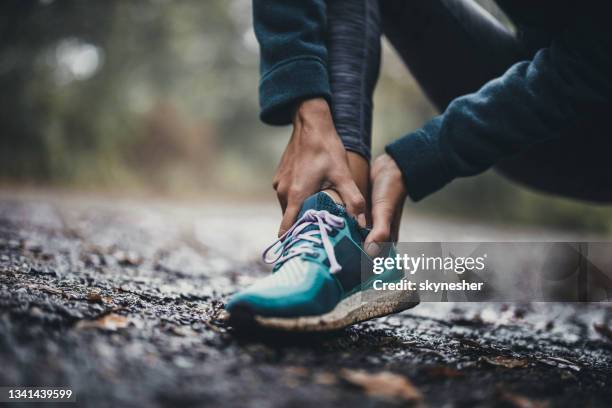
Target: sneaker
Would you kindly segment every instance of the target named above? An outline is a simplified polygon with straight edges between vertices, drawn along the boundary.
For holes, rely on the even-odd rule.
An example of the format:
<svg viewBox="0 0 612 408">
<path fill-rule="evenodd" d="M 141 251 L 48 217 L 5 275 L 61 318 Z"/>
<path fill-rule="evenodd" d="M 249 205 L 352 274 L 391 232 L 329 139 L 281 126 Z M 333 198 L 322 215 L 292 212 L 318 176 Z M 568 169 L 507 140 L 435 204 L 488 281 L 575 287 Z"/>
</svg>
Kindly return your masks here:
<svg viewBox="0 0 612 408">
<path fill-rule="evenodd" d="M 273 273 L 231 297 L 226 307 L 234 326 L 255 325 L 267 328 L 294 331 L 324 331 L 340 329 L 359 322 L 401 311 L 418 304 L 418 296 L 404 291 L 374 291 L 372 283 L 376 278 L 386 282 L 396 282 L 404 278 L 400 270 L 388 270 L 378 275 L 372 274 L 371 260 L 363 250 L 362 245 L 368 230 L 359 227 L 355 219 L 348 215 L 344 207 L 336 203 L 328 194 L 321 192 L 310 197 L 304 202 L 295 224 L 263 253 L 264 262 L 274 264 Z"/>
</svg>

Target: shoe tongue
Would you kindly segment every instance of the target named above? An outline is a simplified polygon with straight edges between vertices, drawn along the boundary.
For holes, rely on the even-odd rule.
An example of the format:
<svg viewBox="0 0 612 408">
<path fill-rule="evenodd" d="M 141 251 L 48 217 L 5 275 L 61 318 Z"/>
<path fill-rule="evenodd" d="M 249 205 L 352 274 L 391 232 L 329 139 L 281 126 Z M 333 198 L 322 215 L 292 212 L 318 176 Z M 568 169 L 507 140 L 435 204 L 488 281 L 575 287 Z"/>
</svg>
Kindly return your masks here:
<svg viewBox="0 0 612 408">
<path fill-rule="evenodd" d="M 337 203 L 327 194 L 323 192 L 319 192 L 309 197 L 303 202 L 298 218 L 302 217 L 305 212 L 309 210 L 314 210 L 318 211 L 325 210 L 334 215 L 344 218 L 349 218 L 343 206 Z M 313 224 L 305 228 L 302 232 L 306 232 L 317 228 L 319 227 Z"/>
<path fill-rule="evenodd" d="M 325 210 L 332 214 L 337 216 L 346 217 L 347 215 L 345 208 L 341 205 L 336 203 L 329 195 L 323 192 L 320 192 L 307 198 L 303 203 L 302 207 L 298 216 L 298 218 L 302 216 L 307 210 L 312 209 L 319 211 L 320 210 Z"/>
<path fill-rule="evenodd" d="M 348 224 L 350 232 L 355 242 L 362 243 L 368 231 L 359 227 L 356 221 L 346 211 L 344 206 L 335 202 L 328 193 L 320 192 L 309 197 L 304 201 L 298 217 L 299 219 L 308 209 L 321 210 L 325 210 L 334 215 L 344 218 Z M 318 227 L 313 225 L 306 228 L 304 232 Z"/>
</svg>

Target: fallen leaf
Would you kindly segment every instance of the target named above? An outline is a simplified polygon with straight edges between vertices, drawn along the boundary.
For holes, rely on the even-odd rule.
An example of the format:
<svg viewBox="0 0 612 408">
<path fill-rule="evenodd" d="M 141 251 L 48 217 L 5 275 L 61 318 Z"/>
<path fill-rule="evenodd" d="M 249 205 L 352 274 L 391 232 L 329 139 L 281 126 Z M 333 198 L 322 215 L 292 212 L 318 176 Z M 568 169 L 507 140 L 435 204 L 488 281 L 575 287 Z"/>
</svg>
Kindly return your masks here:
<svg viewBox="0 0 612 408">
<path fill-rule="evenodd" d="M 499 366 L 507 368 L 524 368 L 528 366 L 529 362 L 525 359 L 516 358 L 504 356 L 497 356 L 493 357 L 481 357 L 480 360 L 494 366 Z"/>
<path fill-rule="evenodd" d="M 525 309 L 521 308 L 518 308 L 514 310 L 514 316 L 516 319 L 520 319 L 524 318 L 527 312 Z"/>
<path fill-rule="evenodd" d="M 547 401 L 532 400 L 525 396 L 513 393 L 507 392 L 502 392 L 501 399 L 508 403 L 513 407 L 518 408 L 547 408 L 549 405 Z"/>
<path fill-rule="evenodd" d="M 327 372 L 322 372 L 314 375 L 314 382 L 321 385 L 333 385 L 337 383 L 337 378 L 334 374 Z"/>
<path fill-rule="evenodd" d="M 297 366 L 287 366 L 284 371 L 288 374 L 290 375 L 303 377 L 308 375 L 308 371 L 305 367 Z"/>
<path fill-rule="evenodd" d="M 91 302 L 102 302 L 102 297 L 99 292 L 90 292 L 87 297 L 87 300 Z"/>
<path fill-rule="evenodd" d="M 445 366 L 437 366 L 435 367 L 431 367 L 426 370 L 429 375 L 433 377 L 450 378 L 455 378 L 464 376 L 463 373 L 453 368 Z"/>
<path fill-rule="evenodd" d="M 101 295 L 100 292 L 94 291 L 90 292 L 89 292 L 87 296 L 87 300 L 91 302 L 102 303 L 109 303 L 113 300 L 110 297 Z"/>
<path fill-rule="evenodd" d="M 124 251 L 118 250 L 113 255 L 119 264 L 123 266 L 138 266 L 143 263 L 143 259 L 138 254 L 132 251 Z"/>
<path fill-rule="evenodd" d="M 571 361 L 563 358 L 557 357 L 546 357 L 548 358 L 543 358 L 538 361 L 548 365 L 564 369 L 567 368 L 577 372 L 581 371 L 581 367 Z"/>
<path fill-rule="evenodd" d="M 342 369 L 341 374 L 342 378 L 348 382 L 363 388 L 366 393 L 371 396 L 393 399 L 398 398 L 407 401 L 419 401 L 423 399 L 421 392 L 405 377 L 391 372 L 386 371 L 377 373 L 371 373 L 361 370 Z"/>
<path fill-rule="evenodd" d="M 460 316 L 456 317 L 451 320 L 453 324 L 461 326 L 479 326 L 486 325 L 486 323 L 482 318 L 480 314 L 477 313 L 470 317 Z"/>
<path fill-rule="evenodd" d="M 596 331 L 602 336 L 608 339 L 608 340 L 612 340 L 612 329 L 606 325 L 604 324 L 599 324 L 595 323 L 593 326 Z"/>
<path fill-rule="evenodd" d="M 129 323 L 129 319 L 123 316 L 114 313 L 110 313 L 99 318 L 95 320 L 85 320 L 78 322 L 76 327 L 79 329 L 98 328 L 103 330 L 114 331 L 123 328 L 127 327 Z"/>
</svg>

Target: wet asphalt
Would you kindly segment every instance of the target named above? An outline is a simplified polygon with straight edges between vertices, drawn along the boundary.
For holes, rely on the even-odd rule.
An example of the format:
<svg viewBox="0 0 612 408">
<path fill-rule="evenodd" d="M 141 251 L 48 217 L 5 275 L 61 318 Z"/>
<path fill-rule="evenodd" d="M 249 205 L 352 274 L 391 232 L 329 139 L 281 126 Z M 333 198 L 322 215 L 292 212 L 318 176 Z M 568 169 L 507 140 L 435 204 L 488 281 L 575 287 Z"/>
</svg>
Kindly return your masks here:
<svg viewBox="0 0 612 408">
<path fill-rule="evenodd" d="M 74 389 L 78 406 L 174 407 L 179 406 L 266 407 L 339 406 L 372 407 L 381 406 L 508 407 L 582 406 L 607 407 L 612 405 L 612 308 L 609 304 L 535 303 L 427 303 L 405 312 L 326 335 L 285 335 L 277 333 L 238 332 L 228 324 L 223 304 L 231 293 L 270 271 L 258 259 L 258 248 L 274 233 L 276 214 L 264 211 L 254 216 L 242 205 L 197 209 L 137 200 L 133 201 L 62 198 L 41 196 L 13 196 L 3 193 L 0 202 L 0 386 L 62 386 Z M 382 377 L 381 385 L 369 386 Z M 419 222 L 427 230 L 427 220 Z"/>
</svg>

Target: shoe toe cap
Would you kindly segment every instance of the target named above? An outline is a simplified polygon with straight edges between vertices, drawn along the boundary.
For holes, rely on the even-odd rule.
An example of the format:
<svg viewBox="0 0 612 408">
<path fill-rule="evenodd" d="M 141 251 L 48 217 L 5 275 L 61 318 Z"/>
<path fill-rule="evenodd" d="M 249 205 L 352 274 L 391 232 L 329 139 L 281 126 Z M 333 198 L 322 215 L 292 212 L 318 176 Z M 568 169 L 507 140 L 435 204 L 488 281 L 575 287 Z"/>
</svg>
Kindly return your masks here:
<svg viewBox="0 0 612 408">
<path fill-rule="evenodd" d="M 248 288 L 232 296 L 226 306 L 226 310 L 231 314 L 248 312 L 253 315 L 275 317 L 292 317 L 321 314 L 331 309 L 338 301 L 340 294 L 335 284 L 330 280 L 316 277 L 296 287 L 279 287 L 263 289 L 253 288 Z"/>
</svg>

